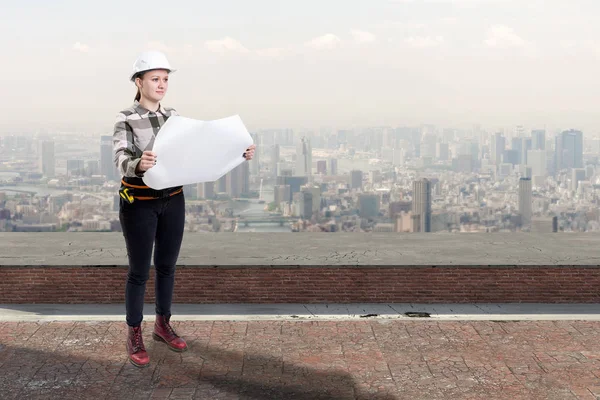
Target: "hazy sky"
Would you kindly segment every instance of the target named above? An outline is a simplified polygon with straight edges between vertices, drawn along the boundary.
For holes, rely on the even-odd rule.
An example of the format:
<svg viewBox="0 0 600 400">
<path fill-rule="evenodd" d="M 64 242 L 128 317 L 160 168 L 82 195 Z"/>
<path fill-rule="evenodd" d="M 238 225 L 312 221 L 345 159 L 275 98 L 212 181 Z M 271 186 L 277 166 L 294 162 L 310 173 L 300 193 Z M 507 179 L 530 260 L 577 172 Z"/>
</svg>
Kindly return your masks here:
<svg viewBox="0 0 600 400">
<path fill-rule="evenodd" d="M 576 127 L 592 133 L 600 130 L 598 108 L 600 97 L 600 1 L 594 0 L 301 0 L 137 1 L 23 0 L 4 2 L 0 16 L 1 84 L 0 106 L 3 110 L 0 131 L 17 130 L 72 122 L 87 132 L 112 128 L 116 112 L 132 103 L 135 90 L 127 78 L 138 52 L 151 48 L 164 50 L 178 72 L 173 75 L 165 104 L 175 107 L 181 114 L 198 119 L 212 119 L 239 113 L 249 128 L 396 125 L 427 123 L 468 126 L 479 122 L 491 128 L 521 124 L 531 127 Z"/>
</svg>

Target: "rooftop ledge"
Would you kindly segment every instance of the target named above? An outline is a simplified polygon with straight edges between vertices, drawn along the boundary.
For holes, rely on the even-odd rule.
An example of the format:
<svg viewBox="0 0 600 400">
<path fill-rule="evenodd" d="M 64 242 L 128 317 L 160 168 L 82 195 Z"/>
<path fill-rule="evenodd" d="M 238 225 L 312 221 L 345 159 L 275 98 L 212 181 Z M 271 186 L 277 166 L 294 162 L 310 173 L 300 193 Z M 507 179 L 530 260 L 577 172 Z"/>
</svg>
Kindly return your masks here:
<svg viewBox="0 0 600 400">
<path fill-rule="evenodd" d="M 262 233 L 220 233 L 214 234 L 186 233 L 177 265 L 191 267 L 341 267 L 360 267 L 471 266 L 475 267 L 498 266 L 582 266 L 597 267 L 600 263 L 600 234 L 580 233 L 571 234 L 559 233 L 537 234 L 528 233 L 458 234 L 323 233 L 292 233 L 288 234 Z M 121 233 L 91 233 L 0 233 L 0 267 L 29 266 L 59 267 L 72 266 L 128 266 L 124 240 Z"/>
</svg>

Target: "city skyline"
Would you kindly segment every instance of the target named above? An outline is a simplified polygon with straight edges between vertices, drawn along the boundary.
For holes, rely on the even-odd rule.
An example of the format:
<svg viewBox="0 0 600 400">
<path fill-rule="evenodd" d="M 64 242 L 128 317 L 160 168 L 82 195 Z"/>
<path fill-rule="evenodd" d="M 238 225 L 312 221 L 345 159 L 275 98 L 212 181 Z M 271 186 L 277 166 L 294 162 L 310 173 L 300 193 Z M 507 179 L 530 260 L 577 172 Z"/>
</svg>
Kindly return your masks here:
<svg viewBox="0 0 600 400">
<path fill-rule="evenodd" d="M 183 115 L 204 120 L 239 114 L 251 130 L 276 127 L 315 128 L 322 126 L 347 127 L 419 125 L 423 123 L 466 128 L 478 122 L 493 131 L 516 124 L 553 131 L 572 128 L 588 132 L 591 138 L 600 128 L 594 113 L 599 99 L 596 72 L 600 64 L 600 29 L 591 17 L 600 11 L 600 4 L 587 0 L 570 2 L 531 0 L 525 5 L 513 0 L 379 0 L 368 4 L 358 1 L 305 2 L 294 4 L 260 1 L 249 4 L 239 1 L 204 4 L 182 1 L 166 9 L 161 2 L 147 1 L 144 7 L 113 2 L 84 5 L 71 0 L 62 0 L 48 4 L 35 0 L 3 6 L 0 47 L 8 56 L 1 79 L 4 94 L 0 103 L 7 116 L 0 123 L 0 132 L 7 133 L 58 128 L 109 134 L 117 112 L 130 104 L 135 90 L 126 77 L 137 54 L 148 47 L 164 51 L 177 69 L 165 102 Z"/>
<path fill-rule="evenodd" d="M 598 210 L 600 139 L 589 139 L 582 131 L 566 130 L 551 136 L 544 130 L 528 130 L 519 125 L 508 134 L 477 131 L 476 138 L 463 138 L 458 131 L 443 129 L 441 137 L 431 134 L 437 130 L 428 124 L 420 128 L 344 130 L 309 136 L 288 129 L 260 131 L 253 138 L 260 146 L 253 163 L 244 163 L 214 182 L 184 186 L 183 191 L 191 206 L 187 231 L 253 231 L 258 223 L 263 230 L 282 232 L 312 231 L 317 232 L 428 232 L 569 231 L 600 231 Z M 111 137 L 57 135 L 53 138 L 12 135 L 0 138 L 0 230 L 16 231 L 57 230 L 119 230 L 117 216 L 119 197 L 113 193 L 118 182 L 109 153 Z"/>
</svg>

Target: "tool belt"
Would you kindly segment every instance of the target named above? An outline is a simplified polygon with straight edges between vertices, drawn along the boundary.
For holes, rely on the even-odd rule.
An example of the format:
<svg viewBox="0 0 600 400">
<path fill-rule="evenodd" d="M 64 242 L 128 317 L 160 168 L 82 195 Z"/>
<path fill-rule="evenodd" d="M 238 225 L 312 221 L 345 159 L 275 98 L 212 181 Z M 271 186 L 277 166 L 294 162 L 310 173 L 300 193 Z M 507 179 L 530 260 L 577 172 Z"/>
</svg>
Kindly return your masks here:
<svg viewBox="0 0 600 400">
<path fill-rule="evenodd" d="M 149 200 L 160 199 L 172 196 L 181 193 L 183 190 L 182 186 L 158 190 L 153 189 L 144 184 L 142 178 L 125 178 L 121 180 L 121 185 L 119 192 L 120 197 L 130 204 L 137 200 Z"/>
</svg>

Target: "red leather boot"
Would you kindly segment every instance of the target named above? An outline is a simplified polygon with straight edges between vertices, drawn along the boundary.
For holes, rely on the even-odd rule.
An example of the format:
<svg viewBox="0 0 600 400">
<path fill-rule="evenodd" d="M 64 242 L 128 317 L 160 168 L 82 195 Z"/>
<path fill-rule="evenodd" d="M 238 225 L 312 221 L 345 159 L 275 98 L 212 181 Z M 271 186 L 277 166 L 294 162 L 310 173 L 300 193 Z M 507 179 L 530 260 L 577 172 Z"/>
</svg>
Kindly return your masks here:
<svg viewBox="0 0 600 400">
<path fill-rule="evenodd" d="M 150 361 L 143 342 L 141 326 L 135 327 L 128 326 L 128 336 L 126 344 L 129 359 L 132 364 L 138 367 L 142 368 L 147 367 Z"/>
<path fill-rule="evenodd" d="M 155 322 L 153 336 L 154 340 L 159 341 L 165 342 L 170 349 L 177 352 L 182 352 L 187 350 L 187 345 L 184 339 L 183 339 L 177 335 L 169 323 L 170 317 L 156 315 L 156 320 Z"/>
</svg>

